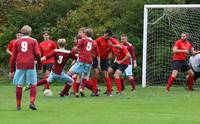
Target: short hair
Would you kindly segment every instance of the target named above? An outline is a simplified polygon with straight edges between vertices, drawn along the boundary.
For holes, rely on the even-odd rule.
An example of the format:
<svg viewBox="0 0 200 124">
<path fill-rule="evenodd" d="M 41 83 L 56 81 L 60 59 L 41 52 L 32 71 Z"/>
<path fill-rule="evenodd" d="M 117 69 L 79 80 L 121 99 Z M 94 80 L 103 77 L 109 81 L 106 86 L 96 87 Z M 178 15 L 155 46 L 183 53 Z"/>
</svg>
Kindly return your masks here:
<svg viewBox="0 0 200 124">
<path fill-rule="evenodd" d="M 58 39 L 57 43 L 59 47 L 65 48 L 64 47 L 66 46 L 66 40 L 63 38 L 59 39 Z"/>
<path fill-rule="evenodd" d="M 128 39 L 127 35 L 125 33 L 120 36 L 122 37 L 126 37 L 126 39 Z"/>
<path fill-rule="evenodd" d="M 79 33 L 80 31 L 83 32 L 84 32 L 85 28 L 86 27 L 82 27 L 79 29 Z"/>
<path fill-rule="evenodd" d="M 48 34 L 49 36 L 49 32 L 48 31 L 44 31 L 43 35 Z"/>
<path fill-rule="evenodd" d="M 76 40 L 81 39 L 83 38 L 79 35 L 77 35 L 74 39 Z"/>
<path fill-rule="evenodd" d="M 108 36 L 112 36 L 112 32 L 111 29 L 107 29 L 104 33 L 104 34 L 108 34 Z"/>
<path fill-rule="evenodd" d="M 85 27 L 84 32 L 87 36 L 88 37 L 92 37 L 93 35 L 93 30 L 90 28 L 86 28 Z"/>
<path fill-rule="evenodd" d="M 20 32 L 25 35 L 30 35 L 32 30 L 33 29 L 29 26 L 28 25 L 24 25 L 21 29 Z"/>
</svg>

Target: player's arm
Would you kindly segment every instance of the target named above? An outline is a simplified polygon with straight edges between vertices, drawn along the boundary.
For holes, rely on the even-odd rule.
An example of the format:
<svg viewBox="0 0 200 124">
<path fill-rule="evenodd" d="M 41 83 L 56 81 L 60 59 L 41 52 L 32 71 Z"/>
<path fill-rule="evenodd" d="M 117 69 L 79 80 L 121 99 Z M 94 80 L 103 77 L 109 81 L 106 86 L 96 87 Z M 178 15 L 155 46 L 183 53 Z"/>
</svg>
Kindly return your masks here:
<svg viewBox="0 0 200 124">
<path fill-rule="evenodd" d="M 13 49 L 13 53 L 11 58 L 10 67 L 10 71 L 11 75 L 9 76 L 13 76 L 15 68 L 16 61 L 17 55 L 17 45 L 15 45 Z"/>
<path fill-rule="evenodd" d="M 55 53 L 55 51 L 52 51 L 51 53 L 46 56 L 43 56 L 41 59 L 42 63 L 43 62 L 49 59 L 50 58 L 54 57 Z"/>
<path fill-rule="evenodd" d="M 35 59 L 37 60 L 38 68 L 40 71 L 42 68 L 42 63 L 40 57 L 41 59 L 41 56 L 39 48 L 37 41 L 36 41 L 34 45 L 34 51 Z"/>
<path fill-rule="evenodd" d="M 192 55 L 196 55 L 196 54 L 200 53 L 200 51 L 194 50 L 193 46 L 191 49 L 191 50 Z"/>
<path fill-rule="evenodd" d="M 10 55 L 12 55 L 12 53 L 7 47 L 6 52 Z"/>
<path fill-rule="evenodd" d="M 132 61 L 134 65 L 134 68 L 138 67 L 137 66 L 137 64 L 135 52 L 133 45 L 132 47 L 131 45 L 130 50 L 131 51 L 129 51 L 132 58 Z"/>
<path fill-rule="evenodd" d="M 181 50 L 177 48 L 179 47 L 175 46 L 173 48 L 173 53 L 188 53 L 190 51 L 188 50 Z"/>
<path fill-rule="evenodd" d="M 130 54 L 126 48 L 124 49 L 122 49 L 125 54 L 125 56 L 121 61 L 117 61 L 118 64 L 120 64 L 124 62 L 125 60 L 129 59 L 131 55 Z"/>
</svg>

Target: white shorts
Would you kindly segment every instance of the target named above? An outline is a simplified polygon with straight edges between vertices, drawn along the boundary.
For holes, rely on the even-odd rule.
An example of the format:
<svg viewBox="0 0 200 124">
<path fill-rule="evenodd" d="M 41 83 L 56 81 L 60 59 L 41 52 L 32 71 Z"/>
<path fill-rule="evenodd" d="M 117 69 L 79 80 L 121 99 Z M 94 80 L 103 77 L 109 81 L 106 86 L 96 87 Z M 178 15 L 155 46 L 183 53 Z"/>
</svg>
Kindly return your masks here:
<svg viewBox="0 0 200 124">
<path fill-rule="evenodd" d="M 125 71 L 126 76 L 132 76 L 133 74 L 133 65 L 128 65 L 128 66 Z"/>
</svg>

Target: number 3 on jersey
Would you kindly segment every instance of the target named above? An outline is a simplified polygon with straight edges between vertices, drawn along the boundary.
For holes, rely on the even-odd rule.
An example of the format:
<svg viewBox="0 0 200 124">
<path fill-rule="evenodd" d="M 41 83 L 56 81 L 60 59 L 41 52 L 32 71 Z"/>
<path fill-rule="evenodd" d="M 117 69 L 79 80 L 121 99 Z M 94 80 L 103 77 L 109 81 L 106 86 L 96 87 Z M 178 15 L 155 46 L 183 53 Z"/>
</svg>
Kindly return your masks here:
<svg viewBox="0 0 200 124">
<path fill-rule="evenodd" d="M 61 64 L 63 60 L 63 56 L 58 56 L 58 58 L 57 62 L 60 64 Z"/>
<path fill-rule="evenodd" d="M 27 52 L 28 48 L 28 43 L 26 41 L 22 41 L 24 42 L 21 42 L 21 51 L 23 52 Z"/>
<path fill-rule="evenodd" d="M 90 42 L 88 42 L 86 48 L 87 51 L 90 51 L 92 47 L 92 43 Z"/>
</svg>

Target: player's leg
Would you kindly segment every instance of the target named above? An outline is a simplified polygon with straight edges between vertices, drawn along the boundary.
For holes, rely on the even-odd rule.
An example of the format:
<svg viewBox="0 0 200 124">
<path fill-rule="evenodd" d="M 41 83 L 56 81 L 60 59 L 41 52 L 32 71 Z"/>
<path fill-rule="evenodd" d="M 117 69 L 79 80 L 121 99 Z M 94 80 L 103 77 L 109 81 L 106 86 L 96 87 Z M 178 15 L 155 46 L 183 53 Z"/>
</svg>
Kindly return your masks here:
<svg viewBox="0 0 200 124">
<path fill-rule="evenodd" d="M 109 76 L 110 75 L 114 73 L 117 67 L 117 66 L 113 64 L 112 66 L 108 68 L 108 76 L 104 79 L 107 80 L 106 82 L 107 88 L 107 90 L 108 94 L 106 95 L 111 96 L 112 96 L 112 85 L 111 80 Z M 106 78 L 107 78 L 108 79 L 106 79 Z"/>
<path fill-rule="evenodd" d="M 37 81 L 37 73 L 35 69 L 30 69 L 26 71 L 26 81 L 29 86 L 30 84 L 30 103 L 29 108 L 33 110 L 37 110 L 35 104 L 36 97 L 37 93 L 36 87 Z"/>
<path fill-rule="evenodd" d="M 169 78 L 166 86 L 166 92 L 169 92 L 171 86 L 173 82 L 177 76 L 178 72 L 178 70 L 180 70 L 182 66 L 182 63 L 179 61 L 173 61 L 172 64 L 172 70 L 173 68 L 172 73 Z"/>
<path fill-rule="evenodd" d="M 117 68 L 114 74 L 114 76 L 116 84 L 117 90 L 119 92 L 117 92 L 120 96 L 121 92 L 121 76 L 123 72 L 124 72 L 128 65 L 120 64 L 118 64 Z"/>
<path fill-rule="evenodd" d="M 63 72 L 62 71 L 60 78 L 61 80 L 65 82 L 64 88 L 63 89 L 60 94 L 61 98 L 62 97 L 69 94 L 69 90 L 71 87 L 71 86 L 74 81 L 71 77 Z"/>
<path fill-rule="evenodd" d="M 25 70 L 16 69 L 16 70 L 13 80 L 13 84 L 15 84 L 16 88 L 16 104 L 17 110 L 20 110 L 21 108 L 22 92 L 22 85 L 25 81 Z"/>
<path fill-rule="evenodd" d="M 94 58 L 93 61 L 92 67 L 93 75 L 91 79 L 92 81 L 92 87 L 93 93 L 95 96 L 96 91 L 97 93 L 97 89 L 99 74 L 99 69 L 97 68 L 98 64 L 97 58 Z"/>
<path fill-rule="evenodd" d="M 188 90 L 191 90 L 189 91 L 193 90 L 193 86 L 192 88 L 194 77 L 194 73 L 191 68 L 190 70 L 189 68 L 189 70 L 185 72 L 188 74 L 188 79 L 187 77 L 188 83 Z"/>
<path fill-rule="evenodd" d="M 130 84 L 132 89 L 131 88 L 132 91 L 136 90 L 136 82 L 133 76 L 133 71 L 132 73 L 133 68 L 132 65 L 128 65 L 128 66 L 125 71 L 126 76 L 128 76 Z"/>
<path fill-rule="evenodd" d="M 110 96 L 108 95 L 112 96 L 112 82 L 110 76 L 109 78 L 109 74 L 113 73 L 114 72 L 113 68 L 109 67 L 108 59 L 104 59 L 106 60 L 102 60 L 101 65 L 101 69 L 103 70 L 104 80 L 106 82 L 107 90 L 105 90 L 109 93 L 106 95 Z"/>
</svg>

